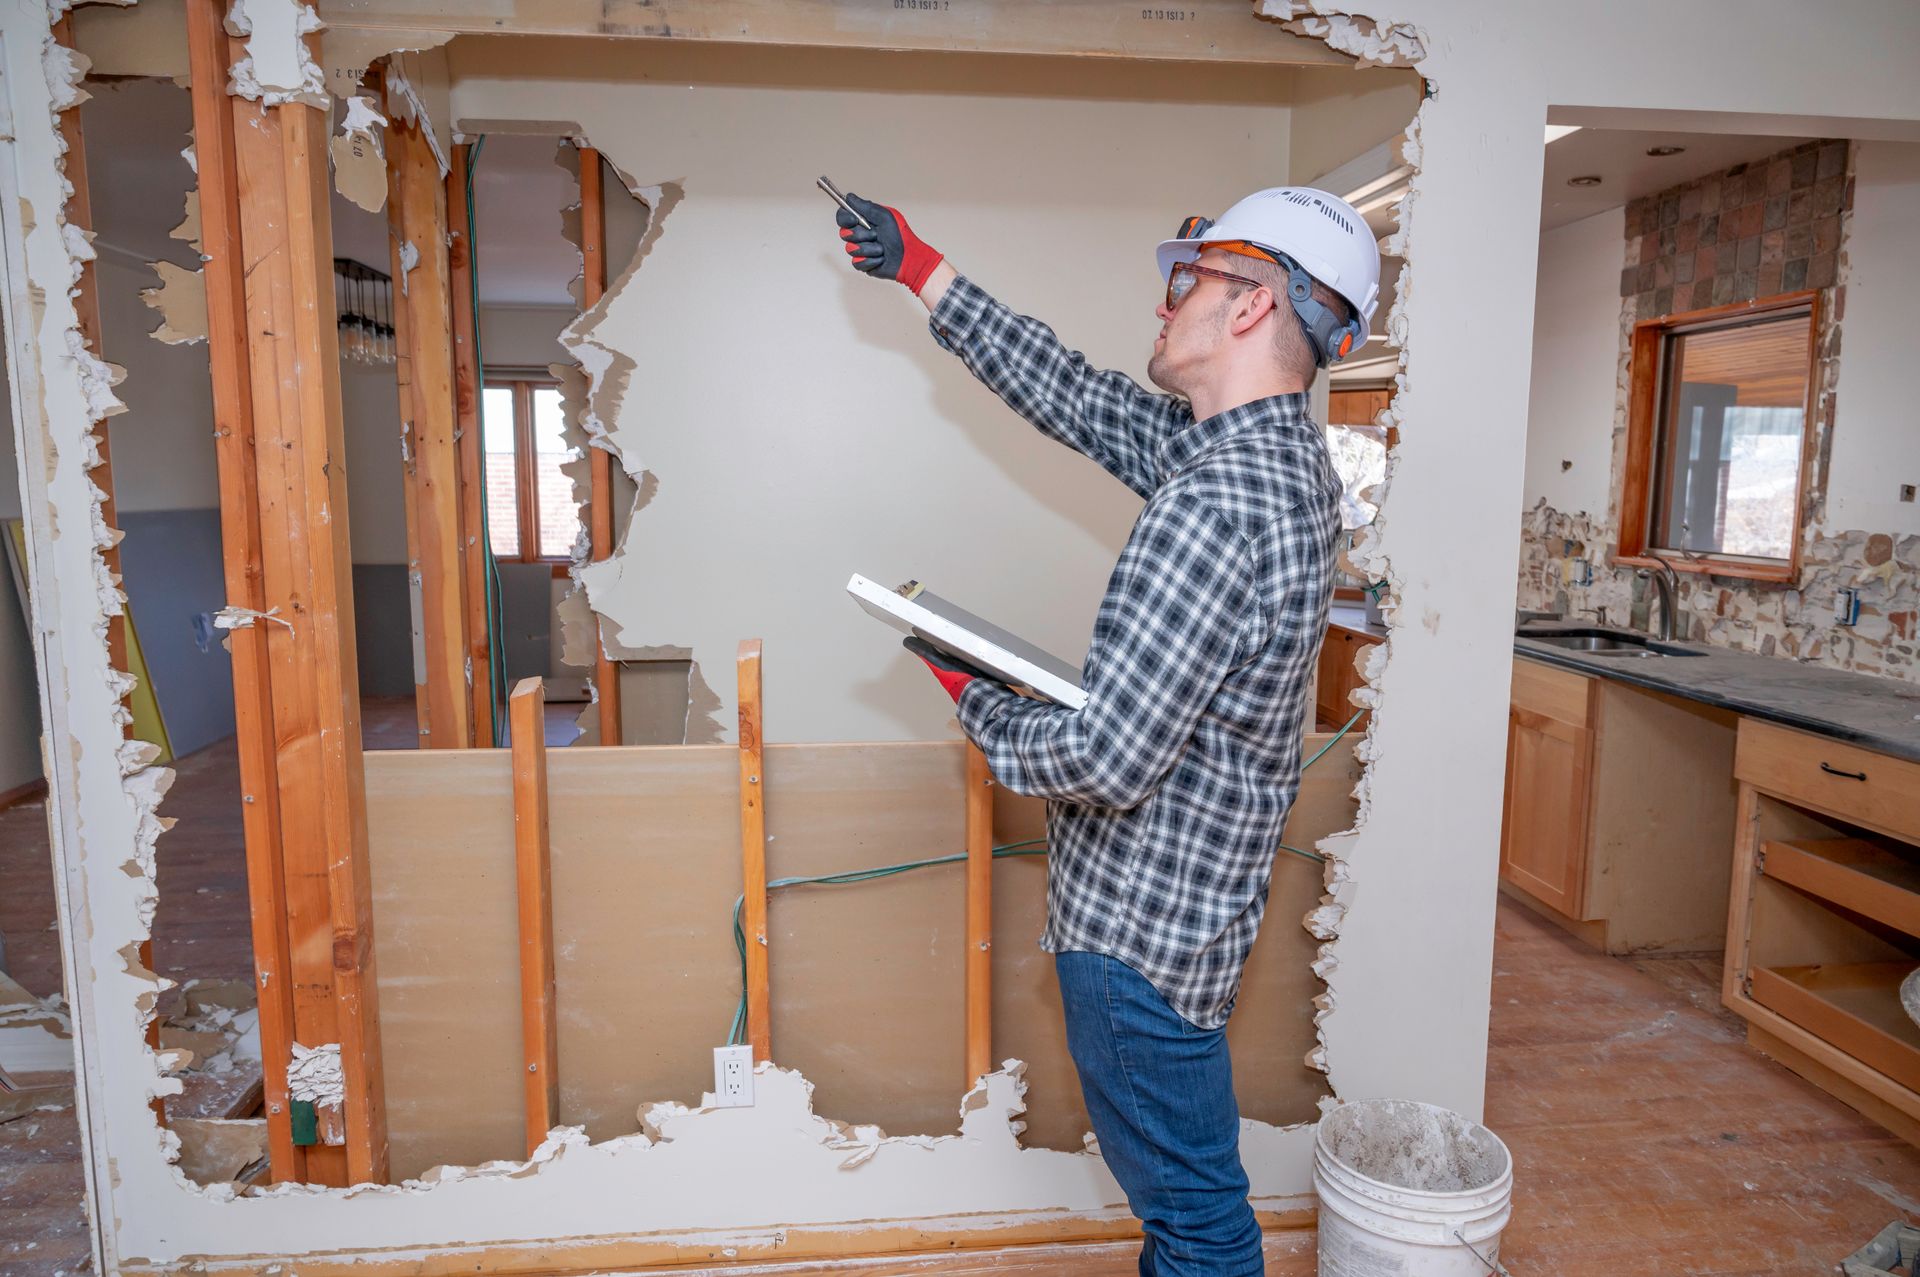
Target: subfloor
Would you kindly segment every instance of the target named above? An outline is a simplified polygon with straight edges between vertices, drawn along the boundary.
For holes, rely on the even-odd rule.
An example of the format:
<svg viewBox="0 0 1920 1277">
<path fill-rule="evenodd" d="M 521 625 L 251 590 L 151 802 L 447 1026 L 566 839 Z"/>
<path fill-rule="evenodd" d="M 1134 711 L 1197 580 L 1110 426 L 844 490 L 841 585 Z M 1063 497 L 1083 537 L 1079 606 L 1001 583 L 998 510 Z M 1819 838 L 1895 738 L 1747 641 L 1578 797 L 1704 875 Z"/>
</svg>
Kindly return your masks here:
<svg viewBox="0 0 1920 1277">
<path fill-rule="evenodd" d="M 1515 1277 L 1610 1277 L 1824 1272 L 1894 1218 L 1920 1219 L 1920 1153 L 1744 1045 L 1741 1021 L 1718 1006 L 1718 964 L 1710 958 L 1622 961 L 1588 949 L 1551 925 L 1503 899 L 1497 916 L 1486 1120 L 1512 1149 L 1516 1161 L 1514 1214 L 1502 1258 Z M 218 746 L 183 761 L 164 810 L 183 819 L 161 842 L 156 962 L 172 978 L 247 974 L 246 904 L 231 747 Z M 75 1119 L 68 1109 L 0 1123 L 0 1277 L 57 1277 L 88 1269 Z M 16 979 L 37 993 L 59 987 L 42 803 L 0 811 L 0 918 Z M 953 1275 L 986 1273 L 1118 1277 L 1135 1272 L 1135 1246 L 1032 1248 L 949 1256 L 762 1267 L 753 1272 Z M 1315 1271 L 1310 1232 L 1268 1238 L 1268 1272 L 1290 1277 Z M 367 739 L 375 748 L 407 743 L 407 706 L 369 706 Z"/>
</svg>

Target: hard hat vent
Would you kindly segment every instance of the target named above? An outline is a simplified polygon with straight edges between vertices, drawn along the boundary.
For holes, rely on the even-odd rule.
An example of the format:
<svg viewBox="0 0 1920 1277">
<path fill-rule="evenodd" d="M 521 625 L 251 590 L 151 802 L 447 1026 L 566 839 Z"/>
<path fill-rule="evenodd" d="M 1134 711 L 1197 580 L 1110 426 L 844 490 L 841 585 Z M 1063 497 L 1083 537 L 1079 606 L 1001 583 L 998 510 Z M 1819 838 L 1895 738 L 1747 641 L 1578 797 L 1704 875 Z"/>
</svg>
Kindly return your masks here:
<svg viewBox="0 0 1920 1277">
<path fill-rule="evenodd" d="M 1348 234 L 1354 234 L 1354 228 L 1350 220 L 1343 214 L 1310 192 L 1298 190 L 1291 190 L 1283 197 L 1289 202 L 1301 206 L 1315 208 L 1326 216 Z"/>
</svg>

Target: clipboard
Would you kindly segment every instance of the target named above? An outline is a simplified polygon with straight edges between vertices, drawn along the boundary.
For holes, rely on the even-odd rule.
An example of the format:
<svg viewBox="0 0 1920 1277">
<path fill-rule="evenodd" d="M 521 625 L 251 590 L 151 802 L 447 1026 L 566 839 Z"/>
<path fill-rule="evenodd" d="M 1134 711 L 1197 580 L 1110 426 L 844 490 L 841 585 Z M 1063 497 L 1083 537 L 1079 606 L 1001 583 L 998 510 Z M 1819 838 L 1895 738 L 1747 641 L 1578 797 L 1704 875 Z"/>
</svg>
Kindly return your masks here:
<svg viewBox="0 0 1920 1277">
<path fill-rule="evenodd" d="M 941 651 L 978 668 L 1015 687 L 1025 689 L 1050 702 L 1075 710 L 1085 707 L 1088 699 L 1081 669 L 949 602 L 914 581 L 892 590 L 855 573 L 846 589 L 867 613 L 897 631 L 919 637 Z"/>
</svg>

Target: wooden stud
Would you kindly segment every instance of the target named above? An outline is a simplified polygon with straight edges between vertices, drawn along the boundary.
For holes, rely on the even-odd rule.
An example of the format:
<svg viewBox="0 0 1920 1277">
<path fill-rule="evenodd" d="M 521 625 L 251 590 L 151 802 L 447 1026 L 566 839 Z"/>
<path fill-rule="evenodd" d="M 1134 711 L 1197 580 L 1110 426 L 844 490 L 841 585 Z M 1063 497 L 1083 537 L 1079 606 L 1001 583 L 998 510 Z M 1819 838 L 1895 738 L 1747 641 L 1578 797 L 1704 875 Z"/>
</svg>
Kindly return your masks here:
<svg viewBox="0 0 1920 1277">
<path fill-rule="evenodd" d="M 606 289 L 604 197 L 600 154 L 595 147 L 578 147 L 579 185 L 581 200 L 582 302 L 587 310 L 598 304 Z M 599 562 L 611 556 L 613 548 L 611 454 L 601 447 L 589 447 L 591 492 L 588 510 L 591 561 Z M 620 665 L 606 653 L 603 626 L 595 613 L 595 679 L 600 745 L 619 745 L 622 739 Z"/>
<path fill-rule="evenodd" d="M 983 751 L 969 742 L 966 751 L 966 1082 L 970 1087 L 992 1069 L 991 1016 L 993 837 L 993 782 Z"/>
<path fill-rule="evenodd" d="M 409 562 L 420 592 L 418 651 L 425 653 L 424 668 L 415 671 L 424 747 L 461 748 L 474 745 L 473 688 L 469 681 L 467 545 L 462 535 L 462 488 L 455 413 L 455 381 L 446 188 L 427 137 L 388 101 L 386 144 L 393 279 L 392 293 L 404 467 L 409 490 Z M 415 250 L 412 270 L 405 262 L 405 247 Z"/>
<path fill-rule="evenodd" d="M 530 1158 L 558 1120 L 557 1029 L 543 680 L 533 677 L 519 681 L 509 700 L 511 738 L 520 965 L 526 1148 Z"/>
<path fill-rule="evenodd" d="M 248 627 L 264 643 L 262 668 L 235 667 L 236 701 L 243 716 L 259 704 L 267 721 L 243 730 L 262 732 L 275 757 L 278 845 L 249 843 L 250 890 L 256 903 L 256 955 L 265 1023 L 271 984 L 291 985 L 291 1041 L 341 1046 L 345 1145 L 307 1149 L 304 1179 L 328 1185 L 385 1180 L 387 1152 L 368 869 L 357 663 L 353 641 L 351 577 L 333 270 L 326 111 L 294 102 L 270 108 L 226 93 L 233 48 L 224 35 L 219 0 L 190 0 L 189 9 L 203 214 L 218 209 L 205 246 L 223 262 L 207 268 L 216 395 L 232 405 L 244 390 L 251 416 L 251 492 L 221 474 L 229 579 L 254 582 L 240 593 L 284 623 Z M 284 1108 L 284 1044 L 263 1028 L 270 1121 L 276 1092 Z M 264 894 L 277 890 L 285 931 L 285 963 L 276 973 L 278 935 L 257 917 Z M 262 858 L 277 858 L 280 882 L 255 881 Z M 223 419 L 223 433 L 245 428 L 243 416 Z M 258 552 L 257 565 L 232 551 Z"/>
<path fill-rule="evenodd" d="M 743 884 L 742 928 L 746 939 L 747 1036 L 757 1062 L 770 1060 L 770 997 L 768 948 L 765 789 L 761 661 L 762 641 L 742 640 L 737 653 L 738 699 L 738 738 Z"/>
<path fill-rule="evenodd" d="M 266 606 L 245 305 L 234 131 L 237 102 L 226 93 L 231 58 L 222 0 L 189 0 L 186 7 L 209 334 L 209 352 L 226 598 L 228 605 L 262 613 Z M 229 631 L 243 830 L 263 1066 L 263 1100 L 267 1118 L 270 1173 L 273 1182 L 304 1181 L 307 1174 L 306 1150 L 292 1143 L 286 1073 L 294 1031 L 293 981 L 281 846 L 282 819 L 268 653 L 269 624 L 258 624 Z"/>
<path fill-rule="evenodd" d="M 446 179 L 446 206 L 449 224 L 448 265 L 452 320 L 454 425 L 460 489 L 459 537 L 463 558 L 467 640 L 471 674 L 471 715 L 474 744 L 483 746 L 496 744 L 490 613 L 487 588 L 488 547 L 485 541 L 485 497 L 481 424 L 480 349 L 473 289 L 473 248 L 467 216 L 469 143 L 454 145 L 452 167 Z"/>
</svg>

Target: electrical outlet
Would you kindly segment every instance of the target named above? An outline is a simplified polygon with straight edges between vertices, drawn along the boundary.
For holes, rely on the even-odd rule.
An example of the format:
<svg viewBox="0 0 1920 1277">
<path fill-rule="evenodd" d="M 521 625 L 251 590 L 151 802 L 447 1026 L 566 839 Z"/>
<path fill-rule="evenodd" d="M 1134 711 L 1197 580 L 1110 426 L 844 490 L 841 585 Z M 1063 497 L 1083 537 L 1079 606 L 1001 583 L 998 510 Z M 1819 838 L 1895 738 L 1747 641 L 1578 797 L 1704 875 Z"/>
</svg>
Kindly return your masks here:
<svg viewBox="0 0 1920 1277">
<path fill-rule="evenodd" d="M 1837 591 L 1835 606 L 1835 622 L 1841 626 L 1853 626 L 1857 624 L 1860 610 L 1860 592 L 1857 588 L 1847 587 Z"/>
<path fill-rule="evenodd" d="M 753 1105 L 753 1051 L 751 1045 L 730 1045 L 714 1049 L 714 1085 L 713 1098 L 715 1107 L 747 1107 Z"/>
</svg>

